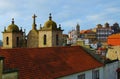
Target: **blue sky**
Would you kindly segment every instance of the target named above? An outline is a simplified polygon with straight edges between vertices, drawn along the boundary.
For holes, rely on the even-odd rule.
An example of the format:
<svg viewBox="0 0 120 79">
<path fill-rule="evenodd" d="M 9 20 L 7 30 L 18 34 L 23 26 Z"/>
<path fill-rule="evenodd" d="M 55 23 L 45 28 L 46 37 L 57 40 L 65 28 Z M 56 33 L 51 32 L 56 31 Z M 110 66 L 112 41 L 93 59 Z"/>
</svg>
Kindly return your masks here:
<svg viewBox="0 0 120 79">
<path fill-rule="evenodd" d="M 15 20 L 15 24 L 24 29 L 26 29 L 27 34 L 32 27 L 32 15 L 35 14 L 37 15 L 36 21 L 37 27 L 38 29 L 40 26 L 40 24 L 44 25 L 44 23 L 48 20 L 49 14 L 50 13 L 52 13 L 52 19 L 59 25 L 60 23 L 63 30 L 64 28 L 64 32 L 62 33 L 66 33 L 66 34 L 77 25 L 78 22 L 80 26 L 80 29 L 88 29 L 96 27 L 97 24 L 101 24 L 103 25 L 107 22 L 111 25 L 116 22 L 120 24 L 120 0 L 1 0 L 0 3 L 0 31 L 2 32 L 4 29 L 4 27 L 6 27 L 11 24 L 11 19 L 14 18 Z M 0 34 L 0 39 L 2 39 L 2 34 L 1 32 Z"/>
</svg>

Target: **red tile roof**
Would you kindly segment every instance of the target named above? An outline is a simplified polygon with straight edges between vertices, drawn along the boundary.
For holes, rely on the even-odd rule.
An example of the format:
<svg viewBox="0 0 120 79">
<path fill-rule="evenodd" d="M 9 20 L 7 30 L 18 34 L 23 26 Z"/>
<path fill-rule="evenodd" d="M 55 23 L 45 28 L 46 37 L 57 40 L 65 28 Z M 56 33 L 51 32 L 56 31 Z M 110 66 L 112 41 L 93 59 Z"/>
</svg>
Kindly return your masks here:
<svg viewBox="0 0 120 79">
<path fill-rule="evenodd" d="M 80 33 L 81 34 L 93 33 L 96 33 L 91 30 L 81 30 Z"/>
<path fill-rule="evenodd" d="M 27 48 L 9 49 L 0 49 L 0 55 L 5 57 L 5 69 L 12 68 L 18 68 L 19 70 L 19 79 L 54 79 L 62 76 L 69 75 L 75 73 L 84 71 L 99 67 L 103 66 L 103 64 L 99 62 L 90 55 L 84 51 L 82 47 L 76 46 L 73 46 L 69 47 L 56 47 L 38 48 Z"/>
<path fill-rule="evenodd" d="M 119 33 L 117 34 L 113 34 L 107 37 L 110 39 L 110 38 L 113 39 L 120 39 L 120 34 Z"/>
<path fill-rule="evenodd" d="M 110 45 L 120 45 L 120 34 L 113 34 L 109 36 L 108 37 L 107 43 Z"/>
</svg>

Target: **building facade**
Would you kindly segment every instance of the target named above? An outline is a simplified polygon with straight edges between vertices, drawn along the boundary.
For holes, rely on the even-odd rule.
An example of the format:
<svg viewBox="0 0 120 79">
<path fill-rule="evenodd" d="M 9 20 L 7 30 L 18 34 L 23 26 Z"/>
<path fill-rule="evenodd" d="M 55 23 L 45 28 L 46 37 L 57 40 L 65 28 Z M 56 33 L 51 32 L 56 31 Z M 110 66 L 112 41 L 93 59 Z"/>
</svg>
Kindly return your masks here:
<svg viewBox="0 0 120 79">
<path fill-rule="evenodd" d="M 80 25 L 78 23 L 76 26 L 76 29 L 71 30 L 68 34 L 67 44 L 76 44 L 76 43 L 78 39 L 79 37 L 80 39 Z"/>
<path fill-rule="evenodd" d="M 95 32 L 92 30 L 82 30 L 80 33 L 82 39 L 87 39 L 92 42 L 96 40 L 97 39 L 96 36 L 96 32 Z"/>
<path fill-rule="evenodd" d="M 106 42 L 107 41 L 107 37 L 112 34 L 112 30 L 108 23 L 105 23 L 104 27 L 100 24 L 98 24 L 96 30 L 97 40 L 99 41 Z"/>
<path fill-rule="evenodd" d="M 68 35 L 67 34 L 63 34 L 62 40 L 63 42 L 63 46 L 66 46 L 67 44 Z"/>
<path fill-rule="evenodd" d="M 120 33 L 120 28 L 118 23 L 114 23 L 112 27 L 111 25 L 111 28 L 114 34 L 119 33 Z"/>
</svg>

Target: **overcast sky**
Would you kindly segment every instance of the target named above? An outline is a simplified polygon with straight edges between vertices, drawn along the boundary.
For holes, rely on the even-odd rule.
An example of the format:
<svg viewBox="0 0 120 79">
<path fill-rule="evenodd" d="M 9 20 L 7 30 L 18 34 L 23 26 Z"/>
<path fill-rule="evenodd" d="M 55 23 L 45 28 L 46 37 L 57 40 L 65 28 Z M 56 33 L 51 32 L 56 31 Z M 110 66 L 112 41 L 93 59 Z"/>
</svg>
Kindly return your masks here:
<svg viewBox="0 0 120 79">
<path fill-rule="evenodd" d="M 4 27 L 6 27 L 11 24 L 11 19 L 14 18 L 15 20 L 15 24 L 24 29 L 26 29 L 27 34 L 32 27 L 32 21 L 33 23 L 32 16 L 34 14 L 38 15 L 37 16 L 36 20 L 37 28 L 39 28 L 41 23 L 42 25 L 48 20 L 49 14 L 50 13 L 52 13 L 52 20 L 56 22 L 58 26 L 60 23 L 63 30 L 64 28 L 64 32 L 62 32 L 67 34 L 69 30 L 71 30 L 79 23 L 81 29 L 88 29 L 96 27 L 97 24 L 101 24 L 103 25 L 107 22 L 111 25 L 116 22 L 119 23 L 120 23 L 120 0 L 0 0 L 0 29 L 1 33 L 4 29 Z M 2 39 L 2 32 L 0 35 L 0 39 Z"/>
</svg>

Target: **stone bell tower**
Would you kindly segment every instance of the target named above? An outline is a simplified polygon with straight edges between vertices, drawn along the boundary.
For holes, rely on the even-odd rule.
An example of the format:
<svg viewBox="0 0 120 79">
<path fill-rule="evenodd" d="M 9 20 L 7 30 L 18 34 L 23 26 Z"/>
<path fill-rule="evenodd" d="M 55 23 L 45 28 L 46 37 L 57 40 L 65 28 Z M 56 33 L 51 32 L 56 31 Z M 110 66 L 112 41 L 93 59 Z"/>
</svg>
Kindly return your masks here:
<svg viewBox="0 0 120 79">
<path fill-rule="evenodd" d="M 57 27 L 56 21 L 55 23 L 52 19 L 51 13 L 50 12 L 49 19 L 49 20 L 45 22 L 44 26 L 40 28 L 39 33 L 39 47 L 51 47 L 62 46 L 62 35 L 63 29 L 62 31 L 61 26 Z"/>
<path fill-rule="evenodd" d="M 24 33 L 21 28 L 19 31 L 19 28 L 16 24 L 15 26 L 14 19 L 15 18 L 12 18 L 12 22 L 7 28 L 6 30 L 6 27 L 2 33 L 3 33 L 3 48 L 16 48 L 20 47 L 18 48 L 23 47 L 23 43 L 22 45 L 23 41 L 23 35 Z"/>
</svg>

